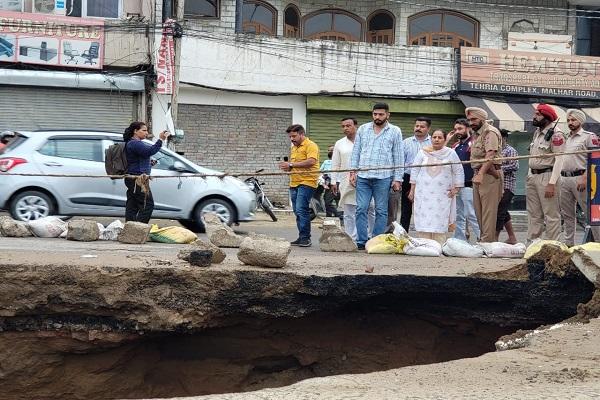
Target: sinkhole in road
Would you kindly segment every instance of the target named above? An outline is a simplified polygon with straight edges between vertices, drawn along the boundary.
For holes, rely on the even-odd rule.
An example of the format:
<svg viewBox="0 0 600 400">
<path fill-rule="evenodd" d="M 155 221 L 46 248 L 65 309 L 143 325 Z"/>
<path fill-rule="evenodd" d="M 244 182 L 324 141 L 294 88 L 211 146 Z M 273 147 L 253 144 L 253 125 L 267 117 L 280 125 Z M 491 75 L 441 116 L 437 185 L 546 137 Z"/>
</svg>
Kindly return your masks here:
<svg viewBox="0 0 600 400">
<path fill-rule="evenodd" d="M 565 320 L 579 313 L 594 315 L 600 314 L 600 294 L 591 302 L 595 287 L 574 268 L 557 268 L 553 263 L 531 262 L 484 276 L 453 277 L 393 276 L 341 276 L 334 279 L 316 276 L 304 277 L 299 289 L 280 297 L 262 297 L 251 289 L 257 286 L 262 288 L 274 278 L 251 272 L 238 275 L 240 292 L 224 291 L 215 301 L 221 311 L 185 332 L 141 332 L 135 322 L 148 316 L 135 303 L 136 318 L 117 320 L 110 309 L 68 306 L 58 298 L 50 298 L 47 305 L 20 314 L 0 318 L 0 400 L 40 399 L 49 400 L 92 399 L 154 399 L 249 391 L 289 385 L 308 378 L 372 372 L 479 356 L 495 349 L 495 343 L 501 336 Z M 155 315 L 165 319 L 178 314 Z"/>
<path fill-rule="evenodd" d="M 18 362 L 28 364 L 23 376 L 15 376 L 0 389 L 3 399 L 41 398 L 46 399 L 121 399 L 166 398 L 256 390 L 264 388 L 285 386 L 307 378 L 344 374 L 367 373 L 414 365 L 434 363 L 476 356 L 495 350 L 494 343 L 500 336 L 514 332 L 515 328 L 482 323 L 472 320 L 438 316 L 419 317 L 363 305 L 359 308 L 339 310 L 335 313 L 319 314 L 301 318 L 255 319 L 243 318 L 228 320 L 225 327 L 213 328 L 190 334 L 134 335 L 98 331 L 81 337 L 61 331 L 0 333 L 0 346 L 11 345 L 11 354 L 4 363 Z"/>
</svg>

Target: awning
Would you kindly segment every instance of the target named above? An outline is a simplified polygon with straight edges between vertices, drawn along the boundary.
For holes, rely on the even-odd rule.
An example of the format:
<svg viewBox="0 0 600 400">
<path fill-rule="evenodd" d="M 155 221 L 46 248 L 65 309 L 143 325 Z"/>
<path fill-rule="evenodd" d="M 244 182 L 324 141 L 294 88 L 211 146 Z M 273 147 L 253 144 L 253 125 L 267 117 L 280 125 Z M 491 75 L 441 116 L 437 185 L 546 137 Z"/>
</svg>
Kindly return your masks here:
<svg viewBox="0 0 600 400">
<path fill-rule="evenodd" d="M 494 121 L 494 125 L 500 129 L 506 129 L 512 132 L 514 131 L 531 132 L 535 129 L 532 124 L 532 119 L 536 108 L 539 103 L 515 103 L 503 102 L 481 98 L 464 95 L 458 95 L 459 99 L 463 102 L 466 107 L 479 107 L 485 109 L 489 115 L 489 119 Z M 584 129 L 600 134 L 600 108 L 580 108 L 587 116 L 587 121 L 584 125 Z M 568 132 L 568 128 L 566 122 L 566 111 L 571 107 L 564 107 L 552 105 L 556 111 L 559 117 L 559 126 L 564 132 Z"/>
</svg>

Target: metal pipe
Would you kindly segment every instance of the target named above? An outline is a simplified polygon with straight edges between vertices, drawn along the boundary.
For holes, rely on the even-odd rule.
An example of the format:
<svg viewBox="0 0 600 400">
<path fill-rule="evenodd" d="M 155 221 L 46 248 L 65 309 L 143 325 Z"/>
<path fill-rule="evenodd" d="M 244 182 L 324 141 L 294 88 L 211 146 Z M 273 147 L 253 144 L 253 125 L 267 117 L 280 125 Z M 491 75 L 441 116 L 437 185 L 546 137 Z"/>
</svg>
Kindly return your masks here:
<svg viewBox="0 0 600 400">
<path fill-rule="evenodd" d="M 236 0 L 236 4 L 235 25 L 235 32 L 238 33 L 242 33 L 243 21 L 243 9 L 244 1 L 242 0 Z"/>
<path fill-rule="evenodd" d="M 168 19 L 172 18 L 173 14 L 173 0 L 163 0 L 162 15 L 162 20 L 163 22 L 167 20 Z"/>
</svg>

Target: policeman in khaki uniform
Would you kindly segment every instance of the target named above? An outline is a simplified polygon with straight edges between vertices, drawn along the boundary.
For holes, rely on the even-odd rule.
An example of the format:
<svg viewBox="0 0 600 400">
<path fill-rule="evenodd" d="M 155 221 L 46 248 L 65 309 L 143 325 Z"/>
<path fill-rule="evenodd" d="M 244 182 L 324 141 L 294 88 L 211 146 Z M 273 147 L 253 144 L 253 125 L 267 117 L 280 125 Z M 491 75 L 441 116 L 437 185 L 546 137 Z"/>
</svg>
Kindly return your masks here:
<svg viewBox="0 0 600 400">
<path fill-rule="evenodd" d="M 496 242 L 496 225 L 498 208 L 503 192 L 503 180 L 500 160 L 490 161 L 483 163 L 473 163 L 472 167 L 474 171 L 473 184 L 473 201 L 481 233 L 480 242 Z M 498 158 L 501 151 L 501 135 L 498 129 L 487 123 L 488 114 L 485 110 L 475 107 L 468 107 L 465 111 L 470 127 L 477 136 L 471 150 L 471 160 L 484 159 Z"/>
<path fill-rule="evenodd" d="M 561 215 L 564 222 L 564 241 L 567 246 L 573 246 L 576 227 L 576 208 L 578 203 L 587 216 L 587 154 L 573 154 L 564 158 L 561 175 L 560 194 L 560 205 Z M 583 130 L 583 125 L 586 121 L 586 114 L 580 110 L 574 109 L 567 110 L 567 122 L 570 132 L 566 142 L 565 152 L 574 152 L 587 150 L 591 147 L 596 147 L 600 144 L 596 134 Z M 591 227 L 595 242 L 600 240 L 600 227 Z"/>
<path fill-rule="evenodd" d="M 561 231 L 561 220 L 559 199 L 560 195 L 560 178 L 564 157 L 529 158 L 529 172 L 526 185 L 526 207 L 529 221 L 527 243 L 541 237 L 545 225 L 547 239 L 554 240 L 559 240 Z M 556 111 L 548 104 L 539 104 L 533 116 L 533 125 L 537 127 L 530 145 L 530 155 L 534 156 L 565 152 L 566 140 L 563 133 L 555 123 L 558 118 Z M 546 134 L 550 129 L 554 129 L 554 133 L 550 136 Z"/>
</svg>

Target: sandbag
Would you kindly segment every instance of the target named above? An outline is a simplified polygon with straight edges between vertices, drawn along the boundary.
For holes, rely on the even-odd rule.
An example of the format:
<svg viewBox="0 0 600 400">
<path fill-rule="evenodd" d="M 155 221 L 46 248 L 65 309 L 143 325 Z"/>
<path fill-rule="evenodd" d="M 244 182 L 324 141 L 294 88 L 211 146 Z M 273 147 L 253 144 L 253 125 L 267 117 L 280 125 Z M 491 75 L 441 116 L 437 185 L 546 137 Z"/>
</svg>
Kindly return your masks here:
<svg viewBox="0 0 600 400">
<path fill-rule="evenodd" d="M 119 235 L 124 227 L 124 223 L 119 220 L 115 220 L 107 226 L 100 229 L 100 235 L 99 240 L 107 240 L 116 241 Z"/>
<path fill-rule="evenodd" d="M 67 231 L 67 223 L 58 217 L 54 216 L 49 216 L 30 221 L 27 224 L 29 229 L 33 234 L 34 236 L 44 238 L 56 238 Z"/>
<path fill-rule="evenodd" d="M 404 246 L 407 242 L 407 238 L 400 238 L 392 234 L 381 234 L 371 239 L 365 244 L 365 248 L 368 254 L 402 254 Z"/>
<path fill-rule="evenodd" d="M 596 242 L 590 242 L 580 245 L 572 246 L 574 247 L 569 248 L 569 252 L 572 253 L 576 250 L 580 249 L 586 251 L 590 252 L 591 251 L 600 251 L 600 243 Z"/>
<path fill-rule="evenodd" d="M 488 243 L 478 243 L 484 250 L 487 257 L 493 258 L 522 258 L 527 250 L 525 244 L 519 243 L 513 245 L 501 242 L 490 242 Z"/>
<path fill-rule="evenodd" d="M 404 247 L 404 253 L 408 255 L 421 256 L 438 257 L 442 255 L 442 246 L 436 241 L 432 239 L 420 238 L 411 238 L 408 242 Z"/>
<path fill-rule="evenodd" d="M 452 257 L 478 258 L 484 256 L 484 251 L 481 247 L 474 245 L 462 240 L 454 238 L 449 238 L 442 247 L 442 251 L 444 255 Z"/>
<path fill-rule="evenodd" d="M 149 237 L 150 240 L 156 242 L 176 244 L 188 244 L 193 242 L 198 239 L 197 235 L 193 232 L 185 228 L 177 226 L 172 226 L 160 228 L 154 223 L 151 227 Z"/>
<path fill-rule="evenodd" d="M 562 250 L 568 251 L 568 247 L 564 244 L 558 241 L 552 240 L 547 240 L 535 239 L 527 248 L 523 258 L 527 259 L 539 252 L 544 245 L 550 245 L 558 247 Z"/>
</svg>

